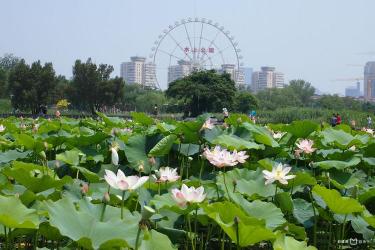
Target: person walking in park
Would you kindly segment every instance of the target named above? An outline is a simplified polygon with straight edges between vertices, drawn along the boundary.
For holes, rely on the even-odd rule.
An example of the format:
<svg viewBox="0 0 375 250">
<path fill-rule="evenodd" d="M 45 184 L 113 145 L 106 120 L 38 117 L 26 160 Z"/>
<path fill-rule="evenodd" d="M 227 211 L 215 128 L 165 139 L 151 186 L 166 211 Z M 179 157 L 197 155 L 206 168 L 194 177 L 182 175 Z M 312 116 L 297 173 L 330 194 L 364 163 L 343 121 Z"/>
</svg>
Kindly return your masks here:
<svg viewBox="0 0 375 250">
<path fill-rule="evenodd" d="M 368 115 L 367 118 L 367 127 L 368 129 L 372 128 L 372 119 L 370 115 Z"/>
<path fill-rule="evenodd" d="M 335 127 L 337 122 L 337 118 L 335 114 L 333 112 L 330 122 L 332 127 Z"/>
<path fill-rule="evenodd" d="M 341 118 L 341 117 L 337 112 L 336 117 L 336 125 L 340 125 L 342 121 Z"/>
</svg>

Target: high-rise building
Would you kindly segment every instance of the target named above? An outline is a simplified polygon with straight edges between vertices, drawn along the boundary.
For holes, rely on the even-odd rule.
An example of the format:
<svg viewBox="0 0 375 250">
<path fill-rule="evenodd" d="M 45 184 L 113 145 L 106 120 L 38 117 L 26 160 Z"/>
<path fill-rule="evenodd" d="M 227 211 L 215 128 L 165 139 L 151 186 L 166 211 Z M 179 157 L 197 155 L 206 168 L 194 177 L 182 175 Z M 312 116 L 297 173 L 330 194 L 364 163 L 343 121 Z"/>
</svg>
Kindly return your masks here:
<svg viewBox="0 0 375 250">
<path fill-rule="evenodd" d="M 248 67 L 243 67 L 239 69 L 243 72 L 244 78 L 244 82 L 248 89 L 252 84 L 252 79 L 253 69 Z"/>
<path fill-rule="evenodd" d="M 258 91 L 263 90 L 267 88 L 283 88 L 284 86 L 284 74 L 280 72 L 275 72 L 275 67 L 261 67 L 261 71 L 257 71 L 253 73 L 252 81 L 253 91 L 257 92 Z"/>
<path fill-rule="evenodd" d="M 360 95 L 360 82 L 358 82 L 357 81 L 356 86 L 352 86 L 345 88 L 345 96 L 347 97 L 351 97 L 358 98 Z"/>
<path fill-rule="evenodd" d="M 245 84 L 244 74 L 242 70 L 237 70 L 234 64 L 224 64 L 220 67 L 222 68 L 217 71 L 220 73 L 228 73 L 231 77 L 231 78 L 235 83 L 237 88 L 243 88 Z"/>
<path fill-rule="evenodd" d="M 365 100 L 370 101 L 375 101 L 375 61 L 370 61 L 372 62 L 367 62 L 364 69 L 364 96 Z"/>
<path fill-rule="evenodd" d="M 120 65 L 120 76 L 124 79 L 126 84 L 133 84 L 137 83 L 147 87 L 155 87 L 157 83 L 156 80 L 156 65 L 150 62 L 146 64 L 146 57 L 141 57 L 135 56 L 130 58 L 132 60 L 129 62 L 125 62 Z"/>
<path fill-rule="evenodd" d="M 172 82 L 176 80 L 184 77 L 189 75 L 193 70 L 192 64 L 188 61 L 183 60 L 179 60 L 178 63 L 178 65 L 175 65 L 169 66 L 168 71 L 168 83 Z"/>
<path fill-rule="evenodd" d="M 156 74 L 156 65 L 153 63 L 149 62 L 144 64 L 144 69 L 143 74 L 144 72 L 143 79 L 143 85 L 147 87 L 154 87 L 157 85 Z"/>
<path fill-rule="evenodd" d="M 134 56 L 136 57 L 131 57 L 131 62 L 125 62 L 121 64 L 120 75 L 125 81 L 126 84 L 135 84 L 133 83 L 143 84 L 144 68 L 144 66 L 146 58 L 142 57 Z"/>
</svg>

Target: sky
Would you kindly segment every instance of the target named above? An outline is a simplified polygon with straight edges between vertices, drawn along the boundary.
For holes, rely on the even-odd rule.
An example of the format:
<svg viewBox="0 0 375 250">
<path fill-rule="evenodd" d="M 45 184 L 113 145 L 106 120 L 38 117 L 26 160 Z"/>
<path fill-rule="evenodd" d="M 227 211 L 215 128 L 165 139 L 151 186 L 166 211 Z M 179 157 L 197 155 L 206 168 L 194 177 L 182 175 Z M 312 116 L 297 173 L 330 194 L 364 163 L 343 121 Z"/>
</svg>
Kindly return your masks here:
<svg viewBox="0 0 375 250">
<path fill-rule="evenodd" d="M 29 64 L 37 60 L 53 63 L 56 73 L 71 77 L 73 64 L 76 59 L 86 60 L 90 56 L 94 62 L 114 65 L 114 76 L 120 74 L 120 63 L 126 61 L 132 56 L 148 56 L 158 35 L 171 24 L 184 18 L 207 18 L 219 23 L 234 36 L 243 57 L 242 61 L 246 67 L 251 67 L 255 70 L 259 70 L 261 66 L 274 66 L 279 71 L 284 73 L 286 81 L 294 79 L 304 79 L 323 92 L 344 94 L 344 88 L 355 84 L 351 81 L 332 81 L 339 78 L 354 78 L 363 77 L 363 66 L 368 61 L 375 61 L 375 0 L 200 0 L 66 0 L 62 1 L 40 0 L 0 0 L 0 56 L 6 53 L 12 53 L 16 56 L 24 58 Z"/>
</svg>

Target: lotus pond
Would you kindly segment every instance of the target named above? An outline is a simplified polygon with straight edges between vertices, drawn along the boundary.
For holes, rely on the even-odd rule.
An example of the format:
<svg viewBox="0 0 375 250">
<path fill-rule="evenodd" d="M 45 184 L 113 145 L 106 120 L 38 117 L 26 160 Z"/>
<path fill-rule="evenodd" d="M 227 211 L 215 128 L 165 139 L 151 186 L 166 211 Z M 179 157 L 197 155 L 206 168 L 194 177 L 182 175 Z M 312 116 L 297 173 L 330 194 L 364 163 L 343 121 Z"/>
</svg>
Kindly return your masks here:
<svg viewBox="0 0 375 250">
<path fill-rule="evenodd" d="M 0 119 L 0 249 L 230 249 L 275 249 L 279 250 L 328 249 L 373 249 L 375 245 L 375 181 L 374 177 L 375 157 L 375 139 L 371 130 L 356 131 L 345 125 L 325 127 L 310 121 L 296 121 L 290 124 L 255 125 L 244 115 L 232 115 L 222 124 L 213 124 L 206 114 L 192 121 L 156 120 L 141 113 L 132 113 L 131 121 L 99 114 L 97 119 L 71 119 L 63 117 L 50 120 L 13 118 Z"/>
</svg>

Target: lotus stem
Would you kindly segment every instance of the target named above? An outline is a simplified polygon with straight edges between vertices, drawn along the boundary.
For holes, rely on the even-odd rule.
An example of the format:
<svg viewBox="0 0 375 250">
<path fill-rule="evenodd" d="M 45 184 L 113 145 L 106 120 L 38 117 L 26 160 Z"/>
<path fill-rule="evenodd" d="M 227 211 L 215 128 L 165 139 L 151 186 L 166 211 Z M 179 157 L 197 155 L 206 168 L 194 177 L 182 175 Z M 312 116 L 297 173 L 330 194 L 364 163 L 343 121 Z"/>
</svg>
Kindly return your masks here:
<svg viewBox="0 0 375 250">
<path fill-rule="evenodd" d="M 234 220 L 236 227 L 236 240 L 237 250 L 241 249 L 240 248 L 239 239 L 239 222 L 237 217 L 235 217 Z"/>
<path fill-rule="evenodd" d="M 121 212 L 121 221 L 123 219 L 123 215 L 124 201 L 125 191 L 122 192 L 122 197 Z"/>
<path fill-rule="evenodd" d="M 193 250 L 195 250 L 194 240 L 193 240 L 192 236 L 192 232 L 191 223 L 190 216 L 188 213 L 187 217 L 188 221 L 188 226 L 190 235 L 190 239 L 191 245 Z"/>
<path fill-rule="evenodd" d="M 317 218 L 314 205 L 314 201 L 312 195 L 311 189 L 309 189 L 309 194 L 311 201 L 312 206 L 313 210 L 314 218 L 313 235 L 314 233 L 313 238 L 313 245 L 316 246 L 317 241 L 317 237 L 316 233 L 317 229 Z"/>
<path fill-rule="evenodd" d="M 5 244 L 5 248 L 8 249 L 8 242 L 7 229 L 5 225 L 4 226 L 4 230 Z"/>
<path fill-rule="evenodd" d="M 201 179 L 203 171 L 204 161 L 201 157 L 201 166 L 200 167 L 199 180 L 201 186 L 201 180 L 203 179 Z"/>
<path fill-rule="evenodd" d="M 195 236 L 198 235 L 197 228 L 197 217 L 198 207 L 196 207 L 195 212 L 195 217 L 194 226 Z M 197 243 L 196 241 L 196 237 L 194 237 L 195 247 Z"/>
<path fill-rule="evenodd" d="M 343 240 L 345 236 L 345 227 L 346 225 L 347 213 L 344 218 L 343 225 L 342 226 L 341 239 Z M 342 246 L 343 248 L 343 245 Z"/>
<path fill-rule="evenodd" d="M 226 175 L 225 168 L 224 166 L 223 179 L 224 183 L 228 197 L 229 200 L 232 201 L 231 197 L 229 193 L 229 191 L 227 187 L 225 175 Z"/>
<path fill-rule="evenodd" d="M 108 204 L 104 203 L 103 204 L 103 205 L 100 218 L 100 222 L 102 222 L 103 221 L 106 208 L 106 205 Z"/>
<path fill-rule="evenodd" d="M 138 250 L 138 244 L 141 231 L 141 226 L 139 225 L 138 227 L 136 239 L 135 246 L 135 250 Z"/>
</svg>

